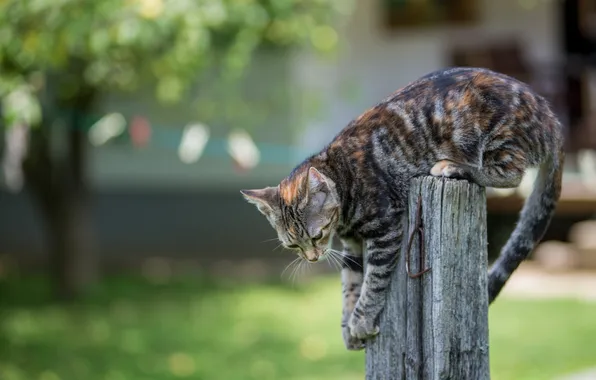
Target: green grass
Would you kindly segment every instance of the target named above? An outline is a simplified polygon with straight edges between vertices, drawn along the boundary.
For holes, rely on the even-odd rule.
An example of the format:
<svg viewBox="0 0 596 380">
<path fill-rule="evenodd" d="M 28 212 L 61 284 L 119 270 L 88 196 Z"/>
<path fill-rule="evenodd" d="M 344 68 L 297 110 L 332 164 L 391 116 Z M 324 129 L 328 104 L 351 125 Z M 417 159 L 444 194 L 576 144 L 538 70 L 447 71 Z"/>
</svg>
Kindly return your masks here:
<svg viewBox="0 0 596 380">
<path fill-rule="evenodd" d="M 0 380 L 142 380 L 191 379 L 220 380 L 280 379 L 287 380 L 363 380 L 364 357 L 362 352 L 349 352 L 344 349 L 339 328 L 340 302 L 339 278 L 321 278 L 306 285 L 289 287 L 275 284 L 230 285 L 179 279 L 164 285 L 151 284 L 138 279 L 110 279 L 84 302 L 67 306 L 47 302 L 47 287 L 42 280 L 0 282 Z M 492 379 L 549 379 L 596 363 L 596 304 L 567 301 L 515 301 L 502 299 L 490 311 Z"/>
</svg>

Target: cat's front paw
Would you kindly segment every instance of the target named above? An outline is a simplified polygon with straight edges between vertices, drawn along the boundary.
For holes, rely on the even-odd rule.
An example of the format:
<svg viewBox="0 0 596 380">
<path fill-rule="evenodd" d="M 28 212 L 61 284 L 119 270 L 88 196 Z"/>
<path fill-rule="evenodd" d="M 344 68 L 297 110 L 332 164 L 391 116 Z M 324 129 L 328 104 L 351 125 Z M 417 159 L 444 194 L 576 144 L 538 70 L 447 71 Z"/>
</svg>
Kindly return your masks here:
<svg viewBox="0 0 596 380">
<path fill-rule="evenodd" d="M 364 339 L 370 338 L 375 336 L 380 332 L 379 327 L 375 325 L 375 321 L 371 318 L 367 318 L 361 314 L 353 313 L 350 318 L 348 324 L 350 332 L 353 338 Z"/>
<path fill-rule="evenodd" d="M 347 349 L 353 351 L 363 350 L 365 347 L 365 340 L 357 338 L 351 335 L 349 327 L 348 328 L 347 326 L 342 328 L 342 332 L 344 343 Z"/>
</svg>

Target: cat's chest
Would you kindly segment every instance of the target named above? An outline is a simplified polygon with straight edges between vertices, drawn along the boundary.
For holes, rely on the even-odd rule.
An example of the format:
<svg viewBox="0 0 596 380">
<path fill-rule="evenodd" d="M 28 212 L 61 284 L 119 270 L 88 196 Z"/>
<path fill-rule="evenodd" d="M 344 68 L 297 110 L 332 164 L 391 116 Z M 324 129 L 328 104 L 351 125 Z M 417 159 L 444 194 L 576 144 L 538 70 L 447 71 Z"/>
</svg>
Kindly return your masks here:
<svg viewBox="0 0 596 380">
<path fill-rule="evenodd" d="M 370 225 L 379 224 L 389 219 L 393 219 L 403 211 L 405 206 L 400 200 L 389 197 L 384 197 L 379 202 L 371 203 L 373 202 L 363 203 L 356 206 L 354 212 L 350 218 L 342 218 L 336 228 L 336 234 L 343 239 L 348 239 L 352 238 L 361 239 L 364 237 L 363 232 L 370 229 Z"/>
</svg>

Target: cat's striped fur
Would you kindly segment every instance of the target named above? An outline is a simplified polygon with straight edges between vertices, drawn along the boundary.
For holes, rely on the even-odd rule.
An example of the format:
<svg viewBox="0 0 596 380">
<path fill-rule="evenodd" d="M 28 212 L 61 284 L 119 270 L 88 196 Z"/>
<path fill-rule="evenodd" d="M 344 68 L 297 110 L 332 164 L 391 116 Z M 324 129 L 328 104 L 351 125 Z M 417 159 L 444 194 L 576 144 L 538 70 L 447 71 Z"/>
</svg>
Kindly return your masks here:
<svg viewBox="0 0 596 380">
<path fill-rule="evenodd" d="M 493 301 L 511 274 L 530 253 L 543 235 L 552 217 L 556 203 L 560 195 L 562 166 L 564 157 L 561 125 L 545 100 L 522 82 L 502 74 L 479 68 L 453 68 L 428 74 L 396 92 L 351 122 L 319 153 L 308 158 L 276 187 L 242 191 L 246 199 L 256 205 L 276 230 L 284 246 L 295 249 L 304 258 L 314 262 L 328 252 L 332 235 L 337 235 L 344 245 L 342 277 L 344 300 L 343 322 L 344 338 L 349 349 L 362 349 L 366 338 L 377 333 L 376 320 L 385 303 L 385 290 L 398 258 L 403 234 L 402 217 L 406 204 L 408 187 L 412 177 L 426 175 L 466 178 L 483 186 L 505 188 L 518 186 L 527 167 L 541 167 L 533 191 L 523 208 L 518 224 L 489 273 L 489 300 Z M 363 247 L 367 249 L 367 271 L 362 273 Z"/>
</svg>

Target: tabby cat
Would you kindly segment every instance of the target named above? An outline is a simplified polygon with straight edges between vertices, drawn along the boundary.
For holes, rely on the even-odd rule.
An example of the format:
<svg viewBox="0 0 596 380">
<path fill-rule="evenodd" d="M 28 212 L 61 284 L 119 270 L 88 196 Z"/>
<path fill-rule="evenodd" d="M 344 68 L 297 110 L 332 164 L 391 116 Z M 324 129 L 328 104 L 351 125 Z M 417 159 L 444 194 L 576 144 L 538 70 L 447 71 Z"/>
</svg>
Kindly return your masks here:
<svg viewBox="0 0 596 380">
<path fill-rule="evenodd" d="M 275 229 L 282 244 L 309 262 L 316 262 L 330 252 L 332 236 L 337 236 L 343 244 L 342 283 L 344 301 L 342 323 L 344 341 L 348 349 L 357 350 L 365 346 L 366 339 L 378 333 L 377 319 L 384 306 L 390 276 L 397 262 L 404 233 L 402 219 L 406 206 L 410 181 L 413 177 L 428 175 L 465 179 L 486 187 L 511 188 L 518 187 L 527 167 L 540 167 L 533 191 L 526 201 L 514 231 L 488 274 L 489 303 L 495 299 L 512 273 L 531 252 L 548 227 L 561 191 L 562 164 L 564 159 L 562 127 L 546 100 L 533 91 L 528 85 L 508 76 L 481 68 L 452 68 L 427 74 L 394 93 L 350 122 L 325 148 L 296 167 L 278 186 L 241 191 L 246 200 L 254 204 Z M 367 250 L 366 273 L 363 273 L 363 249 Z"/>
</svg>

